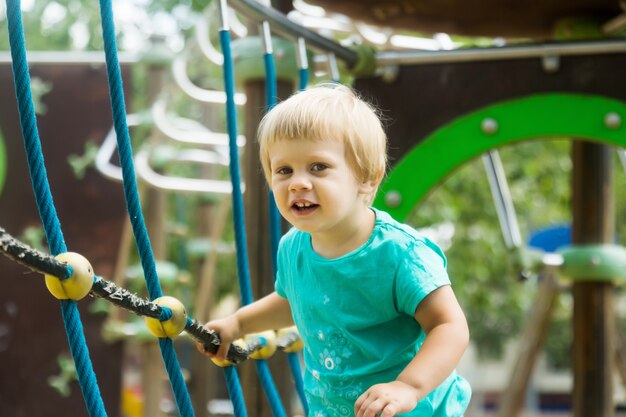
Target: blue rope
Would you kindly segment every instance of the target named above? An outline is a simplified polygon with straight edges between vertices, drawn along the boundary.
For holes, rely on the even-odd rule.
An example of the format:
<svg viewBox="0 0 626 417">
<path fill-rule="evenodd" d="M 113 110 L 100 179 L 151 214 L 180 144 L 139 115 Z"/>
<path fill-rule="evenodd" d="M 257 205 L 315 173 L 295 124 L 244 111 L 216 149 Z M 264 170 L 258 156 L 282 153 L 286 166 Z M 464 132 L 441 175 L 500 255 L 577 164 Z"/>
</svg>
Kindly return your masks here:
<svg viewBox="0 0 626 417">
<path fill-rule="evenodd" d="M 233 189 L 232 195 L 233 203 L 233 217 L 237 249 L 237 257 L 238 273 L 242 302 L 245 306 L 253 301 L 249 272 L 245 230 L 245 219 L 239 166 L 239 157 L 237 143 L 237 128 L 236 124 L 237 118 L 236 108 L 234 102 L 234 70 L 230 45 L 230 33 L 226 30 L 220 30 L 220 39 L 224 61 L 223 67 L 225 88 L 227 99 L 227 123 L 229 138 L 230 160 L 229 168 Z M 267 398 L 276 417 L 287 417 L 265 361 L 256 361 L 258 373 Z M 275 87 L 272 96 L 276 96 Z"/>
<path fill-rule="evenodd" d="M 163 296 L 159 283 L 154 258 L 142 212 L 135 174 L 132 150 L 128 126 L 126 120 L 126 110 L 121 72 L 118 59 L 112 6 L 110 0 L 100 0 L 100 4 L 103 35 L 111 104 L 117 141 L 119 157 L 123 175 L 123 185 L 127 208 L 129 214 L 148 288 L 150 299 L 154 299 Z"/>
<path fill-rule="evenodd" d="M 152 300 L 163 295 L 157 274 L 155 261 L 142 212 L 136 179 L 129 131 L 126 119 L 126 111 L 122 79 L 117 52 L 113 13 L 111 0 L 100 0 L 100 6 L 105 53 L 112 111 L 117 138 L 118 152 L 123 175 L 123 185 L 127 208 L 144 272 L 149 295 Z M 165 363 L 179 412 L 183 417 L 194 416 L 194 413 L 188 391 L 183 378 L 171 339 L 160 339 L 159 344 L 164 363 Z"/>
<path fill-rule="evenodd" d="M 309 71 L 308 68 L 302 68 L 300 69 L 299 70 L 299 90 L 305 90 L 308 84 Z"/>
<path fill-rule="evenodd" d="M 284 417 L 286 414 L 266 361 L 257 360 L 257 369 L 261 382 L 274 415 L 278 417 Z M 281 234 L 281 216 L 276 205 L 273 194 L 270 190 L 268 197 L 270 229 L 271 258 L 272 264 L 273 276 L 276 276 L 277 270 L 277 252 Z M 265 79 L 266 101 L 266 111 L 270 110 L 277 104 L 277 83 L 274 59 L 272 53 L 264 53 L 264 66 L 266 75 Z"/>
<path fill-rule="evenodd" d="M 67 251 L 61 227 L 54 204 L 47 176 L 32 97 L 31 87 L 24 36 L 20 0 L 7 0 L 8 29 L 9 33 L 13 73 L 22 133 L 35 199 L 51 252 L 56 255 Z M 61 308 L 64 325 L 72 356 L 76 365 L 77 374 L 82 393 L 90 416 L 94 417 L 107 416 L 90 358 L 84 335 L 82 323 L 76 303 L 70 300 L 61 302 Z"/>
<path fill-rule="evenodd" d="M 306 417 L 308 415 L 309 409 L 304 390 L 303 375 L 300 364 L 299 355 L 294 352 L 288 354 L 288 361 L 296 389 Z M 298 84 L 300 90 L 305 90 L 308 84 L 309 72 L 308 68 L 301 68 L 298 72 L 299 75 Z"/>
<path fill-rule="evenodd" d="M 92 366 L 80 316 L 76 302 L 69 300 L 62 300 L 61 305 L 62 315 L 70 349 L 75 365 L 82 394 L 90 416 L 95 417 L 107 417 L 95 373 Z"/>
<path fill-rule="evenodd" d="M 300 400 L 303 407 L 304 415 L 308 417 L 309 411 L 308 402 L 307 402 L 304 389 L 303 379 L 299 356 L 296 352 L 292 352 L 287 354 L 288 361 L 290 368 L 293 380 Z"/>
<path fill-rule="evenodd" d="M 275 385 L 268 365 L 266 360 L 256 360 L 255 363 L 258 375 L 274 416 L 279 417 L 287 417 L 284 409 L 277 389 Z"/>
<path fill-rule="evenodd" d="M 273 192 L 269 191 L 268 201 L 269 209 L 270 235 L 270 243 L 273 275 L 276 276 L 277 270 L 277 255 L 278 247 L 282 233 L 281 230 L 281 216 L 276 205 Z M 264 56 L 266 99 L 266 111 L 270 110 L 277 104 L 277 83 L 274 59 L 272 53 L 265 53 Z"/>
<path fill-rule="evenodd" d="M 226 96 L 226 111 L 230 161 L 229 168 L 232 185 L 232 202 L 237 258 L 237 270 L 241 296 L 243 305 L 250 304 L 253 300 L 252 291 L 250 281 L 246 241 L 245 220 L 239 163 L 239 157 L 237 143 L 237 113 L 234 100 L 235 89 L 234 84 L 234 70 L 230 45 L 230 34 L 228 30 L 220 30 L 219 34 L 222 51 L 224 57 L 223 74 Z"/>
<path fill-rule="evenodd" d="M 226 102 L 227 131 L 229 138 L 230 163 L 229 168 L 233 190 L 232 195 L 233 216 L 237 254 L 237 267 L 238 279 L 242 301 L 244 305 L 250 304 L 253 300 L 249 276 L 245 229 L 243 225 L 244 220 L 243 203 L 239 170 L 239 158 L 237 144 L 237 112 L 234 99 L 235 92 L 234 81 L 234 71 L 231 47 L 230 34 L 228 30 L 223 29 L 218 32 L 224 61 L 223 68 L 223 77 L 225 86 Z M 229 393 L 234 410 L 235 417 L 247 417 L 243 395 L 235 367 L 225 367 L 224 371 Z"/>
<path fill-rule="evenodd" d="M 31 90 L 30 76 L 28 70 L 28 66 L 23 29 L 20 0 L 6 0 L 7 7 L 8 25 L 13 72 L 22 132 L 35 199 L 46 235 L 47 240 L 52 254 L 56 255 L 67 251 L 60 224 L 55 208 L 49 184 L 40 141 Z"/>
<path fill-rule="evenodd" d="M 232 366 L 224 367 L 224 372 L 227 384 L 227 388 L 233 405 L 234 416 L 239 417 L 247 417 L 247 413 L 244 400 L 243 394 L 236 367 Z"/>
<path fill-rule="evenodd" d="M 170 382 L 177 404 L 180 416 L 194 416 L 194 410 L 189 395 L 174 348 L 172 339 L 168 338 L 159 338 L 159 345 L 162 353 L 163 359 L 169 378 Z"/>
<path fill-rule="evenodd" d="M 269 197 L 270 241 L 271 245 L 271 253 L 274 278 L 277 272 L 277 255 L 280 239 L 282 234 L 281 225 L 281 216 L 276 204 L 273 193 L 270 190 Z M 266 110 L 269 111 L 277 104 L 277 81 L 274 58 L 272 54 L 266 53 L 264 57 L 266 93 Z M 296 389 L 303 408 L 306 412 L 305 415 L 308 415 L 308 403 L 304 395 L 302 375 L 299 362 L 296 357 L 296 362 L 289 358 L 288 361 Z M 301 89 L 305 88 L 308 81 L 308 70 L 299 70 L 299 85 Z"/>
</svg>

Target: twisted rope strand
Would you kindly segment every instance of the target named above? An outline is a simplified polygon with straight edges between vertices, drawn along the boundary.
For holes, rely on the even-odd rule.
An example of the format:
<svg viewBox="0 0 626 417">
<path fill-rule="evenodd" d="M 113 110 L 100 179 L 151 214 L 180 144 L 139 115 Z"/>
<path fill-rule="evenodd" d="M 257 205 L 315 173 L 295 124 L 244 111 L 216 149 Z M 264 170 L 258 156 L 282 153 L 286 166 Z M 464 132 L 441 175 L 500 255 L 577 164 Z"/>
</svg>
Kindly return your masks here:
<svg viewBox="0 0 626 417">
<path fill-rule="evenodd" d="M 117 137 L 118 151 L 122 168 L 124 192 L 128 211 L 143 269 L 149 295 L 152 300 L 162 296 L 162 292 L 156 270 L 156 266 L 147 230 L 142 213 L 136 179 L 129 131 L 126 119 L 126 110 L 120 65 L 117 54 L 113 12 L 111 0 L 100 0 L 101 19 L 110 96 L 114 124 Z M 161 339 L 159 344 L 166 367 L 179 412 L 183 417 L 194 416 L 191 400 L 171 341 Z"/>
<path fill-rule="evenodd" d="M 239 158 L 237 144 L 237 112 L 234 99 L 235 92 L 234 81 L 234 70 L 232 54 L 230 45 L 231 41 L 228 29 L 223 29 L 218 32 L 223 56 L 223 75 L 226 98 L 226 111 L 227 131 L 229 139 L 229 152 L 230 160 L 229 169 L 232 186 L 232 204 L 235 235 L 238 282 L 243 306 L 251 303 L 253 298 L 249 275 L 245 228 L 241 227 L 244 221 L 243 202 L 239 172 Z M 233 407 L 235 417 L 247 417 L 244 399 L 237 372 L 236 367 L 225 367 L 224 371 L 229 393 Z"/>
<path fill-rule="evenodd" d="M 20 0 L 6 0 L 7 7 L 8 25 L 15 89 L 17 98 L 20 121 L 30 175 L 36 202 L 51 252 L 56 255 L 67 251 L 60 224 L 53 201 L 47 176 L 38 130 L 32 95 L 23 29 Z M 90 358 L 83 331 L 83 327 L 76 304 L 71 301 L 63 301 L 61 305 L 62 317 L 72 356 L 76 365 L 78 378 L 85 402 L 90 416 L 95 417 L 107 416 Z"/>
</svg>

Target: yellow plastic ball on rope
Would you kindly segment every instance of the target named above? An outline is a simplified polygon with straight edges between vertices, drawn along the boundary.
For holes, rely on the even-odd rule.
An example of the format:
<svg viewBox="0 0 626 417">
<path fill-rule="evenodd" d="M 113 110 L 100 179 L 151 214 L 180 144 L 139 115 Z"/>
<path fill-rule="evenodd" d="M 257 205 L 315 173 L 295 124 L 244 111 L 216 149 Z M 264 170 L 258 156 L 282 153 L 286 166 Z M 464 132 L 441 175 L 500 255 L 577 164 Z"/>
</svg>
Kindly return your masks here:
<svg viewBox="0 0 626 417">
<path fill-rule="evenodd" d="M 216 358 L 211 358 L 211 361 L 216 365 L 220 367 L 225 367 L 232 366 L 235 364 L 227 359 L 221 360 L 220 360 Z M 243 349 L 246 349 L 246 345 L 243 339 L 237 339 L 231 344 L 237 346 Z"/>
<path fill-rule="evenodd" d="M 304 348 L 304 343 L 300 336 L 300 335 L 295 325 L 290 327 L 284 328 L 277 331 L 277 339 L 285 337 L 290 337 L 296 339 L 296 341 L 283 348 L 283 351 L 290 353 L 300 351 Z"/>
<path fill-rule="evenodd" d="M 248 343 L 252 342 L 255 343 L 259 343 L 263 346 L 261 349 L 257 350 L 250 354 L 250 358 L 255 359 L 268 359 L 275 353 L 277 349 L 276 338 L 276 334 L 273 330 L 252 334 L 246 336 L 245 339 Z"/>
<path fill-rule="evenodd" d="M 173 338 L 177 336 L 185 329 L 187 321 L 187 314 L 184 306 L 180 301 L 173 297 L 169 296 L 163 296 L 153 300 L 154 303 L 160 306 L 169 308 L 172 312 L 172 316 L 167 321 L 160 321 L 158 318 L 144 317 L 148 329 L 153 335 L 159 338 Z"/>
<path fill-rule="evenodd" d="M 94 272 L 92 267 L 88 260 L 80 254 L 72 252 L 66 252 L 60 254 L 55 257 L 56 260 L 67 263 L 72 269 L 72 276 L 63 280 L 53 275 L 45 274 L 45 282 L 48 289 L 53 296 L 60 300 L 71 300 L 78 301 L 85 297 L 90 291 L 93 285 L 94 279 Z"/>
</svg>

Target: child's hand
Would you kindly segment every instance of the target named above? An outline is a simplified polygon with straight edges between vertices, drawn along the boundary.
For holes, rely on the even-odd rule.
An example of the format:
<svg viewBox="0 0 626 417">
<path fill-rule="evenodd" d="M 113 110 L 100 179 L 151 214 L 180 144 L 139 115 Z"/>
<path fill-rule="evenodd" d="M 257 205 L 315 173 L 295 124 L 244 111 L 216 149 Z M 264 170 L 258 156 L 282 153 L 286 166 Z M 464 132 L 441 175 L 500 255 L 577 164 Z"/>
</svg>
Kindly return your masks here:
<svg viewBox="0 0 626 417">
<path fill-rule="evenodd" d="M 200 353 L 210 358 L 215 358 L 221 361 L 225 360 L 229 348 L 232 342 L 240 337 L 240 329 L 239 322 L 235 315 L 232 315 L 225 318 L 208 322 L 204 326 L 204 328 L 215 331 L 220 336 L 221 343 L 216 354 L 211 353 L 206 351 L 203 344 L 197 340 L 196 347 Z"/>
<path fill-rule="evenodd" d="M 411 385 L 397 380 L 389 383 L 377 384 L 371 387 L 360 396 L 355 403 L 355 411 L 356 417 L 390 417 L 397 414 L 409 412 L 414 409 L 421 398 L 419 390 Z"/>
</svg>

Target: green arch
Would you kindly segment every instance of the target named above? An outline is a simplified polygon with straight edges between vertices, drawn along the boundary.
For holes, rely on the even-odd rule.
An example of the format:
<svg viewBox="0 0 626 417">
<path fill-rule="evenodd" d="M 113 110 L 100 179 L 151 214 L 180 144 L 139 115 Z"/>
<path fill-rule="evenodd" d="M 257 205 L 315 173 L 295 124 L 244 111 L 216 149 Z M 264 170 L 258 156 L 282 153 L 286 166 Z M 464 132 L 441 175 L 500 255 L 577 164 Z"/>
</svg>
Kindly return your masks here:
<svg viewBox="0 0 626 417">
<path fill-rule="evenodd" d="M 398 162 L 383 183 L 374 203 L 376 207 L 386 210 L 399 221 L 404 221 L 412 209 L 438 184 L 455 169 L 464 163 L 487 151 L 504 145 L 526 140 L 556 138 L 581 138 L 626 147 L 626 103 L 605 97 L 576 94 L 551 93 L 535 95 L 496 104 L 460 117 L 441 127 L 416 146 Z M 490 134 L 483 132 L 482 125 L 487 118 L 497 122 L 497 130 Z M 619 116 L 618 123 L 610 126 L 604 121 L 609 113 Z"/>
</svg>

